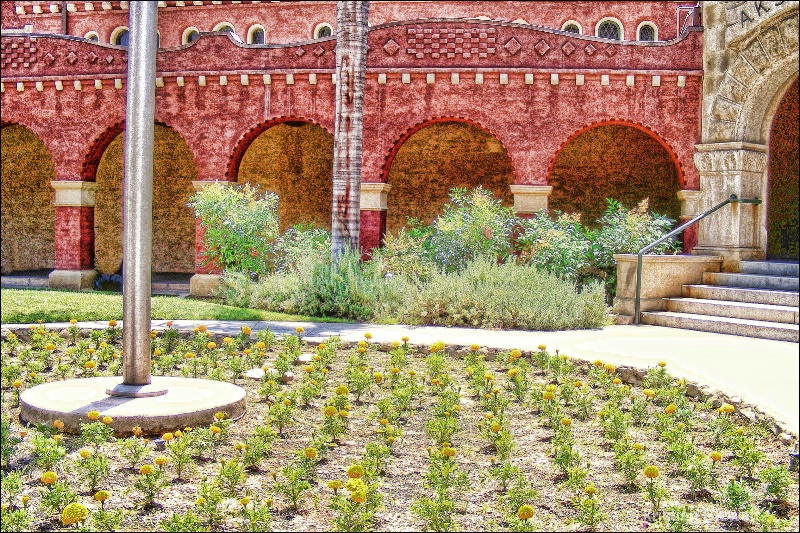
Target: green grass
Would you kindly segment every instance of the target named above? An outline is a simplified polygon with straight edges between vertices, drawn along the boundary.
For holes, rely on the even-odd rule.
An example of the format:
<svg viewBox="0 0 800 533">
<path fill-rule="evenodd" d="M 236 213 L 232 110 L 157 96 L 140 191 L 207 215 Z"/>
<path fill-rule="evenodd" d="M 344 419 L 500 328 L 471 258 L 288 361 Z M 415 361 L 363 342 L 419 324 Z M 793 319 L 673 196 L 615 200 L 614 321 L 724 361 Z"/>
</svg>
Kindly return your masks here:
<svg viewBox="0 0 800 533">
<path fill-rule="evenodd" d="M 66 322 L 73 318 L 79 321 L 88 321 L 118 319 L 122 318 L 122 295 L 117 293 L 86 291 L 33 290 L 1 289 L 0 293 L 1 311 L 0 316 L 2 324 L 34 323 L 40 320 L 44 322 Z M 210 301 L 166 296 L 152 296 L 151 319 L 183 320 L 234 320 L 340 322 L 343 320 L 286 314 L 253 309 L 247 309 L 217 304 Z"/>
</svg>

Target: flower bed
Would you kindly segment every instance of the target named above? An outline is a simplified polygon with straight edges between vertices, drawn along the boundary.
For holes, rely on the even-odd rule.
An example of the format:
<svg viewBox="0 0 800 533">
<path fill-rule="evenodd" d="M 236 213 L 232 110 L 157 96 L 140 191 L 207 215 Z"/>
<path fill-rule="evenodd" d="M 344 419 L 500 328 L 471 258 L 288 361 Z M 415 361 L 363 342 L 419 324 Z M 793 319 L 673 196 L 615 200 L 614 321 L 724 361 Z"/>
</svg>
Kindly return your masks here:
<svg viewBox="0 0 800 533">
<path fill-rule="evenodd" d="M 386 347 L 365 340 L 348 346 L 333 339 L 313 347 L 298 334 L 277 340 L 269 331 L 244 331 L 235 337 L 212 336 L 201 327 L 187 338 L 171 328 L 153 334 L 153 374 L 194 376 L 232 381 L 248 389 L 248 411 L 235 422 L 219 412 L 205 427 L 183 428 L 149 439 L 135 428 L 120 428 L 104 413 L 88 412 L 80 435 L 64 435 L 59 421 L 48 427 L 26 428 L 18 421 L 18 391 L 42 382 L 120 372 L 120 329 L 114 325 L 85 337 L 76 325 L 60 333 L 35 326 L 25 335 L 5 335 L 2 342 L 3 434 L 2 530 L 85 528 L 89 530 L 410 530 L 553 530 L 597 528 L 606 530 L 798 528 L 798 474 L 786 472 L 787 450 L 762 424 L 750 424 L 733 405 L 708 398 L 687 397 L 687 384 L 671 377 L 663 365 L 648 370 L 640 387 L 622 382 L 626 374 L 601 361 L 585 364 L 542 346 L 530 351 L 490 351 L 477 346 L 455 350 L 441 343 L 415 348 L 406 338 Z M 247 369 L 266 366 L 263 379 L 246 378 Z"/>
</svg>

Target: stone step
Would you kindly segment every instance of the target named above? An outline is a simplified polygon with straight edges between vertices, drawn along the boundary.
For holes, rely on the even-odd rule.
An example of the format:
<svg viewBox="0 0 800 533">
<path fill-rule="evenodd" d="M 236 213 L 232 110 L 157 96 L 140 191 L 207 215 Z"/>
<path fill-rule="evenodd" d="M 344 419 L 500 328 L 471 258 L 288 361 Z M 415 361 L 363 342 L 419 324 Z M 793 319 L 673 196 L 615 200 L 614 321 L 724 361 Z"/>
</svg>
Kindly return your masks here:
<svg viewBox="0 0 800 533">
<path fill-rule="evenodd" d="M 798 307 L 739 302 L 690 298 L 670 298 L 665 301 L 665 310 L 671 312 L 734 318 L 791 324 L 798 324 Z"/>
<path fill-rule="evenodd" d="M 667 312 L 646 312 L 641 314 L 641 322 L 645 324 L 718 333 L 792 342 L 800 342 L 800 326 L 773 322 L 740 319 L 683 313 Z"/>
<path fill-rule="evenodd" d="M 790 277 L 800 277 L 800 263 L 777 261 L 740 261 L 740 273 Z"/>
<path fill-rule="evenodd" d="M 791 291 L 796 291 L 800 290 L 800 278 L 794 277 L 775 276 L 751 274 L 729 273 L 723 273 L 703 272 L 702 279 L 703 284 L 733 287 L 756 288 Z"/>
<path fill-rule="evenodd" d="M 710 300 L 721 300 L 733 302 L 740 302 L 797 307 L 800 303 L 800 292 L 745 288 L 737 287 L 724 287 L 713 285 L 683 285 L 682 290 L 682 296 L 688 298 L 696 298 Z"/>
<path fill-rule="evenodd" d="M 48 288 L 49 278 L 30 277 L 11 276 L 2 276 L 0 279 L 0 286 L 4 288 Z"/>
</svg>

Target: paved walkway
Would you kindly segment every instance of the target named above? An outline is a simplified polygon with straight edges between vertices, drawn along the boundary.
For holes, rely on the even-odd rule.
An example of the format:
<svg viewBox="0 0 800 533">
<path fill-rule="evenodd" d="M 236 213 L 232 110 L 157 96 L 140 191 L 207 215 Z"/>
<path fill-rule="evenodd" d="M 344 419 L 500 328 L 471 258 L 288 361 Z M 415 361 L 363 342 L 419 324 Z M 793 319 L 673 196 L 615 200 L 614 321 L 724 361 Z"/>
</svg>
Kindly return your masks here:
<svg viewBox="0 0 800 533">
<path fill-rule="evenodd" d="M 195 321 L 175 320 L 172 327 L 189 330 L 202 323 L 212 332 L 237 334 L 242 326 L 248 325 L 255 331 L 267 327 L 277 334 L 293 334 L 297 325 L 305 328 L 304 338 L 319 340 L 336 335 L 347 341 L 359 341 L 367 331 L 373 335 L 373 342 L 392 342 L 408 334 L 411 343 L 429 345 L 439 340 L 451 345 L 467 346 L 474 343 L 493 348 L 530 350 L 541 344 L 571 356 L 587 360 L 601 359 L 606 362 L 643 368 L 650 367 L 662 360 L 667 362 L 670 373 L 724 392 L 756 406 L 779 421 L 783 427 L 797 435 L 800 430 L 800 357 L 796 343 L 760 339 L 652 326 L 611 326 L 598 330 L 549 332 L 527 331 L 501 331 L 423 326 L 379 325 L 356 323 L 271 322 L 236 321 Z M 79 325 L 88 328 L 106 328 L 106 322 L 86 322 Z M 166 320 L 153 320 L 154 329 L 164 329 Z M 45 324 L 51 328 L 63 328 L 69 324 Z M 5 324 L 4 328 L 26 327 Z"/>
</svg>

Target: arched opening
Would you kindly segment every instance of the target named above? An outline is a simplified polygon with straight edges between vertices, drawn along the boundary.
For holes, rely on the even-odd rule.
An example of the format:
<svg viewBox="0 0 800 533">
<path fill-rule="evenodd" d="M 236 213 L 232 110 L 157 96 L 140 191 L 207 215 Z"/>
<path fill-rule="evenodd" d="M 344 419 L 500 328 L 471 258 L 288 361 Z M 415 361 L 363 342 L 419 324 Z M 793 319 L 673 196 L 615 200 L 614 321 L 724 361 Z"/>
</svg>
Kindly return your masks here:
<svg viewBox="0 0 800 533">
<path fill-rule="evenodd" d="M 0 217 L 2 234 L 0 255 L 3 274 L 16 271 L 51 270 L 55 264 L 55 209 L 53 205 L 54 193 L 49 181 L 56 179 L 53 160 L 43 141 L 32 131 L 22 125 L 7 125 L 0 130 L 1 204 L 2 217 Z"/>
<path fill-rule="evenodd" d="M 798 259 L 798 186 L 798 121 L 798 79 L 794 80 L 783 96 L 772 121 L 769 143 L 769 174 L 767 204 L 767 219 L 768 237 L 767 256 L 771 259 Z"/>
<path fill-rule="evenodd" d="M 388 182 L 392 188 L 388 195 L 387 212 L 387 230 L 394 233 L 404 226 L 410 216 L 429 224 L 440 213 L 449 196 L 450 190 L 455 187 L 475 188 L 479 185 L 490 191 L 507 205 L 513 205 L 513 198 L 509 186 L 514 180 L 511 162 L 507 152 L 503 146 L 492 134 L 473 124 L 455 121 L 438 121 L 422 127 L 406 138 L 389 163 Z"/>
<path fill-rule="evenodd" d="M 326 38 L 333 35 L 333 30 L 332 26 L 328 23 L 323 22 L 317 25 L 314 29 L 313 34 L 313 38 L 316 39 Z"/>
<path fill-rule="evenodd" d="M 248 182 L 262 191 L 275 192 L 279 197 L 278 212 L 281 232 L 296 224 L 312 224 L 316 227 L 330 229 L 331 223 L 333 136 L 319 125 L 303 121 L 288 121 L 271 126 L 257 136 L 247 148 L 241 160 L 236 177 L 238 183 L 243 184 Z"/>
<path fill-rule="evenodd" d="M 655 137 L 640 129 L 622 124 L 601 124 L 580 132 L 565 144 L 556 156 L 550 170 L 549 183 L 553 188 L 549 201 L 549 208 L 563 212 L 580 213 L 584 224 L 593 225 L 606 209 L 606 198 L 613 198 L 627 207 L 633 207 L 645 198 L 649 198 L 650 210 L 677 220 L 680 216 L 680 202 L 677 196 L 680 186 L 679 171 L 673 156 Z"/>
<path fill-rule="evenodd" d="M 195 269 L 195 221 L 193 212 L 186 204 L 194 192 L 192 181 L 198 178 L 191 150 L 179 134 L 170 127 L 157 123 L 155 127 L 154 147 L 153 202 L 153 244 L 152 271 L 159 273 L 193 273 Z M 122 200 L 123 134 L 118 134 L 108 145 L 103 153 L 96 171 L 95 242 L 96 268 L 103 274 L 115 274 L 122 268 Z"/>
<path fill-rule="evenodd" d="M 624 40 L 622 25 L 618 19 L 611 17 L 606 17 L 600 21 L 596 27 L 596 36 L 602 38 L 618 40 Z"/>
</svg>

